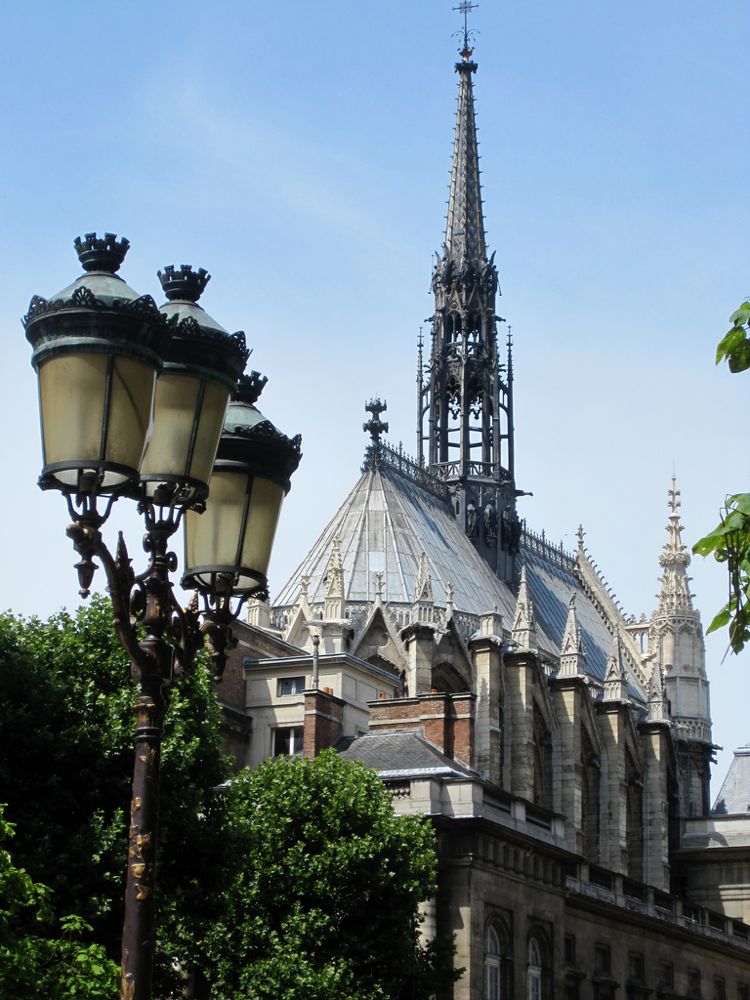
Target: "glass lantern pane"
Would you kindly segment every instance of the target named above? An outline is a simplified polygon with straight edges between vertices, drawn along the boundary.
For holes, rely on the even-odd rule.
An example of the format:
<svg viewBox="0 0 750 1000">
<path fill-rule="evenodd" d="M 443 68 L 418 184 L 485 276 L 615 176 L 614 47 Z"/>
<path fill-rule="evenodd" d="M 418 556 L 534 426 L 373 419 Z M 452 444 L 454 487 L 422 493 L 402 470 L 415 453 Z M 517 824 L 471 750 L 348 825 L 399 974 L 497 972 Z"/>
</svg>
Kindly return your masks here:
<svg viewBox="0 0 750 1000">
<path fill-rule="evenodd" d="M 84 353 L 52 357 L 41 365 L 38 372 L 45 465 L 70 462 L 91 462 L 93 466 L 99 464 L 107 369 L 107 354 Z M 67 485 L 76 485 L 79 471 L 73 470 L 55 472 L 57 480 Z"/>
<path fill-rule="evenodd" d="M 188 451 L 192 435 L 196 403 L 200 388 L 200 380 L 194 377 L 168 372 L 158 376 L 155 388 L 153 425 L 141 466 L 141 475 L 148 476 L 184 477 Z"/>
<path fill-rule="evenodd" d="M 155 397 L 153 428 L 141 466 L 141 476 L 152 480 L 175 481 L 191 478 L 207 483 L 215 457 L 230 392 L 223 386 L 184 373 L 166 372 L 157 377 Z M 196 410 L 203 390 L 203 395 L 199 415 Z M 199 422 L 194 436 L 196 415 Z"/>
<path fill-rule="evenodd" d="M 206 382 L 199 423 L 195 441 L 191 467 L 189 471 L 190 476 L 204 482 L 209 481 L 215 460 L 230 396 L 229 389 L 217 383 Z"/>
<path fill-rule="evenodd" d="M 107 461 L 125 465 L 137 471 L 141 460 L 150 423 L 154 392 L 155 373 L 153 368 L 144 362 L 132 358 L 116 357 L 114 363 L 111 391 L 109 423 L 106 452 Z"/>
<path fill-rule="evenodd" d="M 188 575 L 198 568 L 208 567 L 229 569 L 235 565 L 238 541 L 240 534 L 245 500 L 247 475 L 217 470 L 211 478 L 209 498 L 204 513 L 200 514 L 189 510 L 186 517 L 186 540 L 185 570 Z"/>
<path fill-rule="evenodd" d="M 241 558 L 241 565 L 265 576 L 267 574 L 270 557 L 284 492 L 281 486 L 266 479 L 256 476 L 253 480 L 248 521 Z M 243 590 L 243 583 L 241 579 L 237 587 Z M 251 586 L 252 582 L 245 582 L 244 587 Z"/>
<path fill-rule="evenodd" d="M 112 360 L 108 416 L 104 413 L 107 390 L 109 354 L 84 352 L 49 358 L 39 369 L 39 383 L 46 466 L 70 463 L 72 468 L 55 470 L 53 474 L 58 481 L 67 486 L 76 486 L 81 468 L 97 469 L 101 475 L 100 488 L 106 489 L 124 482 L 137 472 L 150 419 L 155 376 L 153 368 L 146 362 L 116 355 Z M 107 423 L 103 452 L 102 439 L 105 419 Z M 106 468 L 113 465 L 122 466 L 118 469 Z"/>
</svg>

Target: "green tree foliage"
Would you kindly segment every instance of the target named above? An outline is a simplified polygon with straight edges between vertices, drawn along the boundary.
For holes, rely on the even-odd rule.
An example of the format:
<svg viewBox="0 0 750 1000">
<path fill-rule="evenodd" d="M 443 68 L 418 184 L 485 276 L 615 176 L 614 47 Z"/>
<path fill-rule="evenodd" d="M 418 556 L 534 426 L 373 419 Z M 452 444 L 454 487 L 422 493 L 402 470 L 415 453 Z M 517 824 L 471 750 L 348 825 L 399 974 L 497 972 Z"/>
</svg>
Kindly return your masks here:
<svg viewBox="0 0 750 1000">
<path fill-rule="evenodd" d="M 394 817 L 389 796 L 375 774 L 327 752 L 313 762 L 282 757 L 225 785 L 230 769 L 220 747 L 219 710 L 209 669 L 201 664 L 173 689 L 165 726 L 161 778 L 162 801 L 158 875 L 156 996 L 175 998 L 194 988 L 215 1000 L 276 997 L 312 1000 L 421 1000 L 453 980 L 452 946 L 420 947 L 418 903 L 435 892 L 434 836 L 429 822 L 415 817 Z M 14 846 L 13 893 L 0 893 L 21 902 L 0 906 L 0 942 L 21 969 L 35 969 L 43 959 L 56 972 L 58 987 L 25 993 L 60 998 L 68 967 L 90 971 L 91 984 L 112 972 L 104 958 L 119 959 L 132 753 L 134 682 L 112 628 L 110 602 L 95 598 L 88 607 L 43 621 L 0 614 L 0 798 L 17 830 Z M 9 936 L 6 930 L 22 911 L 26 923 L 23 935 Z M 16 997 L 0 978 L 0 997 Z M 75 997 L 109 996 L 80 988 Z"/>
<path fill-rule="evenodd" d="M 5 844 L 13 834 L 12 825 L 6 821 L 0 806 L 0 995 L 5 1000 L 27 1000 L 34 996 L 42 996 L 49 1000 L 114 1000 L 117 994 L 118 966 L 107 958 L 103 946 L 80 940 L 93 929 L 77 915 L 55 920 L 50 900 L 51 893 L 47 887 L 35 882 L 25 870 L 16 866 Z"/>
<path fill-rule="evenodd" d="M 694 545 L 693 551 L 703 556 L 714 555 L 715 559 L 727 565 L 729 588 L 728 601 L 713 619 L 707 631 L 712 632 L 728 626 L 730 648 L 738 654 L 750 639 L 750 492 L 728 496 L 722 511 L 721 520 L 717 527 Z M 750 302 L 744 302 L 731 318 L 732 327 L 718 345 L 716 355 L 717 365 L 725 360 L 733 373 L 746 371 L 750 366 Z"/>
<path fill-rule="evenodd" d="M 207 929 L 201 958 L 213 1000 L 274 997 L 283 1000 L 372 1000 L 426 998 L 453 980 L 452 946 L 424 948 L 420 945 L 418 904 L 435 892 L 434 830 L 422 816 L 394 816 L 390 796 L 374 773 L 357 764 L 347 764 L 333 751 L 326 751 L 314 760 L 280 757 L 234 778 L 216 809 L 221 810 L 230 845 L 221 883 L 223 910 Z"/>
<path fill-rule="evenodd" d="M 95 939 L 105 945 L 109 956 L 119 960 L 132 760 L 133 704 L 135 691 L 127 658 L 116 641 L 108 599 L 97 598 L 73 615 L 63 612 L 46 621 L 0 615 L 0 802 L 7 802 L 7 817 L 16 825 L 15 858 L 34 880 L 49 886 L 56 913 L 74 913 L 93 928 Z M 161 773 L 162 811 L 159 864 L 160 935 L 157 979 L 163 992 L 173 987 L 175 976 L 172 955 L 189 955 L 196 946 L 192 915 L 199 907 L 216 858 L 214 837 L 204 820 L 214 789 L 230 772 L 220 746 L 219 711 L 209 670 L 201 665 L 174 690 L 166 720 Z"/>
</svg>

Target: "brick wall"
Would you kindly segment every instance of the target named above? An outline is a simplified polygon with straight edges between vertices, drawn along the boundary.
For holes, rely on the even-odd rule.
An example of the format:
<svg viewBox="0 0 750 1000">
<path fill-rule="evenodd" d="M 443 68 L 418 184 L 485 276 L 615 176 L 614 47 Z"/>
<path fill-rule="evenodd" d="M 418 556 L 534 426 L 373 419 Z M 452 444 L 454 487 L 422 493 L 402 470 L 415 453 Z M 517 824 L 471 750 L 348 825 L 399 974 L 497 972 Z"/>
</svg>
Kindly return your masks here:
<svg viewBox="0 0 750 1000">
<path fill-rule="evenodd" d="M 371 732 L 389 732 L 418 730 L 444 754 L 473 767 L 474 747 L 474 695 L 470 693 L 451 694 L 443 692 L 434 692 L 413 698 L 385 700 L 369 703 Z"/>
</svg>

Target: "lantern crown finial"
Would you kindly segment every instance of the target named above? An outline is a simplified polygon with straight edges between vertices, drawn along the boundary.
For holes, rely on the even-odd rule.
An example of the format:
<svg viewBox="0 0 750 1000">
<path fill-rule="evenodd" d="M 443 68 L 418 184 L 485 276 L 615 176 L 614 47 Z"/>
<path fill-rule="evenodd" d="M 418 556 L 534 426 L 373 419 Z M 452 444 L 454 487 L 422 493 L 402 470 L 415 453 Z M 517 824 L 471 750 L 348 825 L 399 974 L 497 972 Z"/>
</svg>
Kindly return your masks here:
<svg viewBox="0 0 750 1000">
<path fill-rule="evenodd" d="M 105 233 L 103 237 L 99 237 L 94 233 L 88 233 L 81 237 L 77 237 L 74 241 L 74 245 L 83 269 L 87 272 L 102 271 L 115 274 L 120 267 L 130 246 L 129 240 L 123 236 L 118 240 L 117 234 Z"/>
<path fill-rule="evenodd" d="M 262 375 L 257 371 L 253 370 L 248 374 L 243 374 L 238 380 L 233 395 L 233 400 L 250 405 L 254 405 L 257 401 L 268 380 L 266 376 Z"/>
<path fill-rule="evenodd" d="M 197 302 L 204 290 L 211 276 L 205 268 L 198 268 L 195 272 L 191 265 L 183 264 L 178 268 L 174 265 L 166 265 L 163 271 L 158 271 L 157 275 L 168 301 L 184 300 L 183 301 Z"/>
</svg>

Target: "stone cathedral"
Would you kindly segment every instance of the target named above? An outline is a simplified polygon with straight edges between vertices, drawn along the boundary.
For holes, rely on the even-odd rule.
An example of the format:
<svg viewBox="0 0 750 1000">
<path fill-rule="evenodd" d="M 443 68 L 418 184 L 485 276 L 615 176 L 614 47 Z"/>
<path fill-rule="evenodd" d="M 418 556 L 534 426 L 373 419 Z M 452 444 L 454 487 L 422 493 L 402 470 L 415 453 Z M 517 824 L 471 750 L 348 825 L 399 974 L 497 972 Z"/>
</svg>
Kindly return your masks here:
<svg viewBox="0 0 750 1000">
<path fill-rule="evenodd" d="M 241 765 L 285 752 L 313 755 L 326 746 L 376 769 L 393 793 L 396 810 L 418 810 L 431 816 L 439 837 L 439 891 L 425 906 L 425 934 L 454 934 L 462 977 L 447 995 L 460 1000 L 650 997 L 750 1000 L 750 770 L 750 749 L 739 751 L 712 813 L 709 784 L 713 745 L 701 620 L 690 593 L 677 483 L 671 480 L 657 605 L 649 619 L 625 617 L 587 548 L 582 530 L 572 554 L 527 529 L 517 513 L 518 490 L 514 475 L 513 366 L 510 337 L 498 343 L 498 268 L 485 240 L 473 93 L 477 65 L 466 32 L 456 69 L 458 98 L 444 245 L 430 275 L 434 308 L 429 349 L 419 348 L 417 456 L 413 459 L 385 443 L 384 404 L 372 399 L 365 428 L 370 437 L 359 479 L 273 603 L 253 602 L 220 688 L 227 740 Z"/>
</svg>

